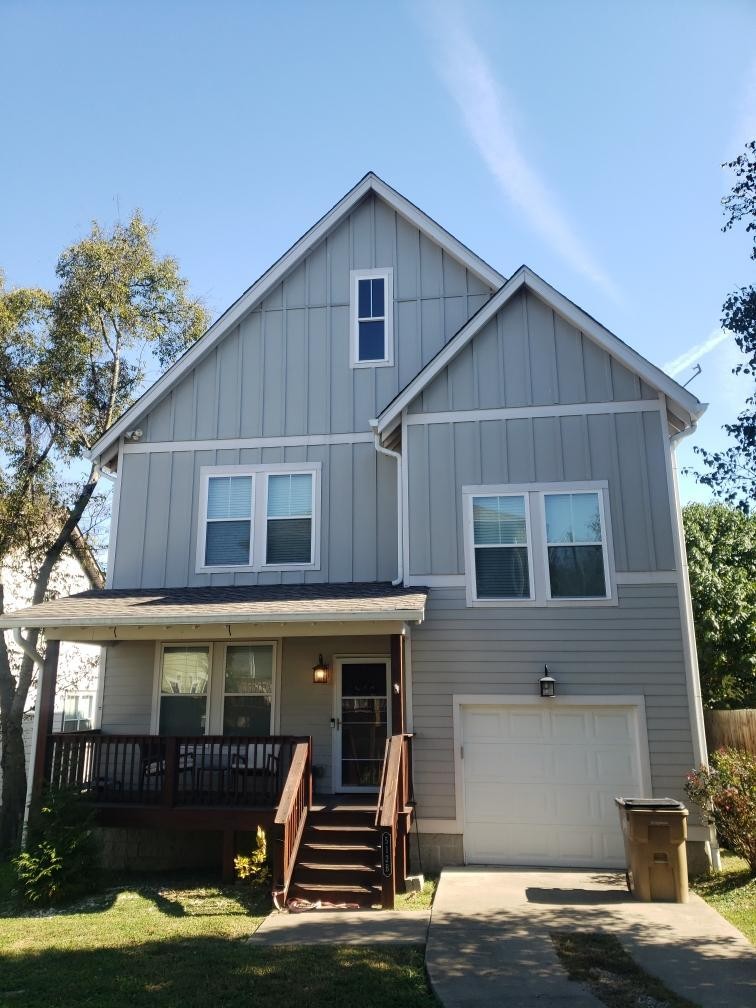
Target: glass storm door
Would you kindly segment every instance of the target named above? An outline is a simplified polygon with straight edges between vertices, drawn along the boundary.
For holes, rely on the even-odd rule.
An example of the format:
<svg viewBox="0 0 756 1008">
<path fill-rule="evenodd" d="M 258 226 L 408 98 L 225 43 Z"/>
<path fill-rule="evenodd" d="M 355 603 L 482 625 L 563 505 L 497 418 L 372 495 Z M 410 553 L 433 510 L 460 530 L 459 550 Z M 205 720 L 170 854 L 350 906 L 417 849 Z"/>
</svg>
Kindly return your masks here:
<svg viewBox="0 0 756 1008">
<path fill-rule="evenodd" d="M 390 730 L 389 688 L 390 666 L 388 658 L 344 658 L 336 661 L 336 707 L 334 721 L 334 790 L 339 791 L 375 791 L 379 787 L 386 740 Z"/>
</svg>

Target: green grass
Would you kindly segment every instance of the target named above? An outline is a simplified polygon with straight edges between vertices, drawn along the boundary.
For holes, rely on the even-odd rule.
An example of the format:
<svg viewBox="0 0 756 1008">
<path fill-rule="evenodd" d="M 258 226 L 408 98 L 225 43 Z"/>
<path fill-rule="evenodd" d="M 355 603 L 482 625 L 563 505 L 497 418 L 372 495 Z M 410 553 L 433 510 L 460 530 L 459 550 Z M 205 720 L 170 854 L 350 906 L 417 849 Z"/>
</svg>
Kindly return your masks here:
<svg viewBox="0 0 756 1008">
<path fill-rule="evenodd" d="M 641 1005 L 656 1004 L 663 1005 L 667 1008 L 696 1008 L 691 1002 L 674 994 L 661 981 L 642 970 L 626 952 L 616 937 L 602 933 L 576 932 L 567 933 L 555 932 L 550 935 L 559 957 L 570 978 L 587 986 L 593 995 L 610 1008 L 637 1008 Z"/>
<path fill-rule="evenodd" d="M 12 872 L 0 864 L 0 1008 L 140 1008 L 148 1005 L 152 1008 L 230 1008 L 249 1003 L 257 1008 L 279 1008 L 288 1001 L 296 1005 L 315 1006 L 356 1002 L 363 1008 L 432 1008 L 436 1003 L 426 984 L 422 949 L 411 947 L 340 947 L 318 946 L 274 949 L 251 946 L 244 941 L 257 927 L 268 908 L 268 900 L 257 898 L 242 886 L 222 886 L 186 876 L 124 879 L 68 907 L 43 911 L 20 910 L 12 894 Z"/>
<path fill-rule="evenodd" d="M 756 877 L 750 871 L 746 861 L 728 852 L 722 851 L 722 872 L 714 873 L 696 879 L 691 888 L 744 934 L 756 946 Z"/>
<path fill-rule="evenodd" d="M 421 892 L 410 892 L 403 894 L 397 894 L 395 898 L 395 910 L 422 910 L 431 908 L 435 894 L 438 881 L 438 876 L 425 876 L 424 886 Z"/>
</svg>

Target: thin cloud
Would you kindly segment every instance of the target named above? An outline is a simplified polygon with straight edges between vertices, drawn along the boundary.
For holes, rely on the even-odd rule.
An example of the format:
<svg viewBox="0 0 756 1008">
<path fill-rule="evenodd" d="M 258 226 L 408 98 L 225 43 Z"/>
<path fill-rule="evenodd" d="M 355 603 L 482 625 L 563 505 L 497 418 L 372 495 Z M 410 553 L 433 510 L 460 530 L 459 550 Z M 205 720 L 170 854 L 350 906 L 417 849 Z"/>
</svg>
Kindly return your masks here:
<svg viewBox="0 0 756 1008">
<path fill-rule="evenodd" d="M 465 126 L 481 157 L 506 197 L 518 207 L 533 228 L 576 270 L 601 287 L 615 299 L 619 297 L 617 289 L 576 234 L 547 185 L 527 159 L 515 132 L 512 99 L 496 78 L 486 57 L 473 38 L 460 13 L 433 5 L 434 17 L 429 22 L 435 25 L 438 70 L 461 114 Z"/>
<path fill-rule="evenodd" d="M 729 338 L 732 334 L 729 330 L 722 328 L 714 329 L 705 341 L 692 347 L 676 358 L 663 365 L 663 370 L 672 377 L 676 377 L 691 367 L 703 357 Z"/>
</svg>

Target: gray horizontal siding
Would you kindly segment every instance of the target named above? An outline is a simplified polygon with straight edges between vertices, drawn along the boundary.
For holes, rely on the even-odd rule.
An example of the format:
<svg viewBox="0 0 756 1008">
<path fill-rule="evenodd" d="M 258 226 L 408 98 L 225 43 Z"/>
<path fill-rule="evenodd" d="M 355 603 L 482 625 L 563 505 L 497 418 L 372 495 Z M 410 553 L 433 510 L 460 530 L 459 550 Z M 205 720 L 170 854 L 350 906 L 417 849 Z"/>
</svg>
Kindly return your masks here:
<svg viewBox="0 0 756 1008">
<path fill-rule="evenodd" d="M 368 430 L 368 423 L 490 296 L 492 290 L 378 198 L 370 195 L 303 260 L 263 302 L 255 307 L 139 424 L 147 441 L 154 441 L 337 433 Z M 394 315 L 395 367 L 350 369 L 349 332 L 350 269 L 388 267 L 394 270 Z"/>
<path fill-rule="evenodd" d="M 146 734 L 150 732 L 155 660 L 155 642 L 124 642 L 104 648 L 102 699 L 102 731 L 111 734 Z"/>
<path fill-rule="evenodd" d="M 657 411 L 651 412 L 408 425 L 407 434 L 410 572 L 413 576 L 464 573 L 464 546 L 462 526 L 462 487 L 466 485 L 603 480 L 608 481 L 616 570 L 621 571 L 674 570 L 674 556 L 661 417 Z"/>
<path fill-rule="evenodd" d="M 657 399 L 656 392 L 594 342 L 559 316 L 536 295 L 523 288 L 501 310 L 434 379 L 411 404 L 409 413 L 422 413 L 485 408 Z"/>
<path fill-rule="evenodd" d="M 396 466 L 393 460 L 377 453 L 371 443 L 261 449 L 159 452 L 124 455 L 112 587 L 155 587 L 245 584 L 309 583 L 392 580 L 396 575 L 397 559 L 396 496 Z M 321 462 L 321 569 L 296 572 L 195 574 L 201 466 L 273 463 L 278 462 L 297 464 Z"/>
<path fill-rule="evenodd" d="M 677 592 L 675 585 L 619 586 L 619 606 L 609 609 L 565 608 L 558 611 L 543 609 L 466 609 L 463 589 L 431 589 L 425 622 L 412 630 L 412 662 L 415 784 L 420 818 L 455 818 L 452 696 L 468 694 L 510 694 L 536 697 L 537 683 L 546 662 L 557 681 L 560 695 L 595 695 L 642 694 L 645 698 L 653 793 L 682 798 L 685 774 L 693 766 L 693 757 Z"/>
</svg>

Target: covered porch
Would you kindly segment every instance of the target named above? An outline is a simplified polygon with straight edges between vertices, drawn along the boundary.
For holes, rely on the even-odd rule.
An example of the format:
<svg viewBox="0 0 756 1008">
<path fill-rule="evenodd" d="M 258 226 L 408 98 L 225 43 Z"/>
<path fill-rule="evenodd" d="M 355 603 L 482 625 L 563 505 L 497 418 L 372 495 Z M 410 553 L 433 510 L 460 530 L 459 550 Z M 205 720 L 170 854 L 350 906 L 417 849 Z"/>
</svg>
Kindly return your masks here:
<svg viewBox="0 0 756 1008">
<path fill-rule="evenodd" d="M 380 585 L 347 584 L 88 592 L 9 615 L 16 627 L 40 626 L 47 637 L 47 652 L 39 689 L 31 800 L 46 786 L 77 788 L 93 802 L 102 827 L 220 832 L 223 872 L 231 877 L 238 834 L 265 828 L 273 855 L 275 890 L 285 897 L 291 883 L 303 834 L 329 795 L 359 803 L 362 825 L 371 809 L 372 836 L 381 864 L 383 902 L 390 906 L 406 872 L 407 833 L 412 816 L 406 644 L 407 626 L 423 620 L 425 591 Z M 96 731 L 59 734 L 51 732 L 59 640 L 95 642 L 104 646 Z"/>
</svg>

